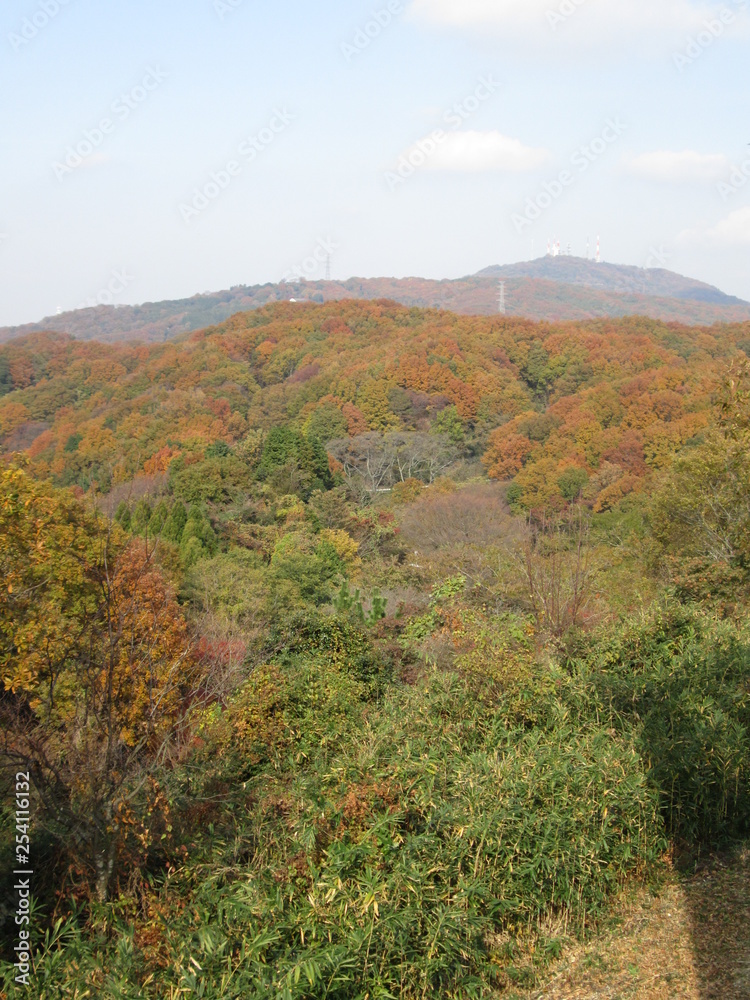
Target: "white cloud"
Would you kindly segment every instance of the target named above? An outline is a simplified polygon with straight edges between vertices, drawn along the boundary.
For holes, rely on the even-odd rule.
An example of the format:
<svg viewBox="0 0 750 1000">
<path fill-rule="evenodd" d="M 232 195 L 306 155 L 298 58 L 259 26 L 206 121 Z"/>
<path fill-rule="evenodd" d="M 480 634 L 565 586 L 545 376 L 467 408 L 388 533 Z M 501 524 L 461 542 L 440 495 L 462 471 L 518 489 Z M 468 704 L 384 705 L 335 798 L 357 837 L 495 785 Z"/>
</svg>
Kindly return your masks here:
<svg viewBox="0 0 750 1000">
<path fill-rule="evenodd" d="M 746 206 L 732 212 L 706 233 L 708 239 L 717 243 L 736 245 L 750 245 L 750 206 Z"/>
<path fill-rule="evenodd" d="M 714 225 L 696 229 L 686 230 L 678 235 L 678 242 L 685 245 L 698 245 L 702 247 L 725 248 L 745 245 L 750 247 L 750 206 L 745 206 L 734 211 Z"/>
<path fill-rule="evenodd" d="M 639 155 L 630 161 L 628 165 L 630 172 L 653 180 L 673 182 L 692 181 L 714 181 L 724 177 L 730 166 L 728 158 L 721 154 L 703 154 L 690 150 L 678 151 L 655 151 Z"/>
<path fill-rule="evenodd" d="M 441 140 L 434 144 L 434 150 L 424 159 L 424 169 L 459 172 L 473 172 L 496 171 L 519 172 L 534 170 L 549 157 L 548 150 L 525 146 L 520 140 L 506 136 L 497 131 L 457 131 L 445 134 Z M 425 146 L 425 140 L 412 146 L 405 155 L 410 162 L 415 162 L 414 158 Z"/>
<path fill-rule="evenodd" d="M 705 21 L 729 6 L 713 0 L 412 0 L 409 10 L 412 17 L 426 22 L 465 30 L 485 37 L 489 34 L 510 43 L 527 43 L 534 48 L 585 47 L 614 44 L 621 48 L 626 44 L 636 43 L 650 50 L 686 42 L 686 36 L 705 28 Z"/>
</svg>

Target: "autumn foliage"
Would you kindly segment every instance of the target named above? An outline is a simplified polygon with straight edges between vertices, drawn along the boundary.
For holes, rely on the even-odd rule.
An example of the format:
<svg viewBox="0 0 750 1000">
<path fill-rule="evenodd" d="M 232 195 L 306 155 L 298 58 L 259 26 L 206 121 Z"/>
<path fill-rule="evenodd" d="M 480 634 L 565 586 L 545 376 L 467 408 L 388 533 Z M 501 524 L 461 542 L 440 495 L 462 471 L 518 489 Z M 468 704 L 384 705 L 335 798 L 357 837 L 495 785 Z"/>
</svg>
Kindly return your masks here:
<svg viewBox="0 0 750 1000">
<path fill-rule="evenodd" d="M 147 346 L 83 343 L 55 334 L 37 334 L 0 348 L 0 366 L 8 373 L 0 397 L 0 438 L 7 452 L 26 451 L 37 475 L 105 490 L 136 475 L 165 473 L 178 457 L 199 454 L 218 440 L 237 447 L 251 435 L 289 424 L 294 432 L 322 442 L 376 432 L 446 432 L 482 457 L 490 476 L 503 479 L 517 477 L 526 506 L 565 501 L 558 480 L 572 465 L 594 482 L 605 464 L 610 470 L 601 486 L 603 508 L 635 490 L 647 475 L 668 465 L 674 453 L 704 430 L 720 372 L 748 339 L 748 324 L 694 330 L 641 317 L 580 323 L 540 324 L 504 317 L 464 317 L 377 301 L 332 303 L 322 306 L 283 303 L 233 317 L 222 324 L 179 341 Z M 598 498 L 595 481 L 587 493 L 593 506 Z"/>
<path fill-rule="evenodd" d="M 189 630 L 173 595 L 143 541 L 129 542 L 121 531 L 111 528 L 96 510 L 69 493 L 31 480 L 22 469 L 8 468 L 0 479 L 0 564 L 5 582 L 0 601 L 0 660 L 4 691 L 0 721 L 4 758 L 31 772 L 59 835 L 64 838 L 82 873 L 89 871 L 101 897 L 105 894 L 127 840 L 132 808 L 153 765 L 179 752 L 181 722 L 196 679 Z"/>
<path fill-rule="evenodd" d="M 570 938 L 607 916 L 622 887 L 658 873 L 671 841 L 702 852 L 750 829 L 750 630 L 750 364 L 750 325 L 692 329 L 641 318 L 560 324 L 448 314 L 377 303 L 277 304 L 170 343 L 106 345 L 41 334 L 0 347 L 0 781 L 8 810 L 15 773 L 30 771 L 34 851 L 40 858 L 40 931 L 33 942 L 35 969 L 48 994 L 168 996 L 328 998 L 492 995 L 535 984 Z M 12 964 L 0 961 L 0 994 L 12 981 Z M 2 834 L 0 860 L 13 856 L 13 834 Z"/>
</svg>

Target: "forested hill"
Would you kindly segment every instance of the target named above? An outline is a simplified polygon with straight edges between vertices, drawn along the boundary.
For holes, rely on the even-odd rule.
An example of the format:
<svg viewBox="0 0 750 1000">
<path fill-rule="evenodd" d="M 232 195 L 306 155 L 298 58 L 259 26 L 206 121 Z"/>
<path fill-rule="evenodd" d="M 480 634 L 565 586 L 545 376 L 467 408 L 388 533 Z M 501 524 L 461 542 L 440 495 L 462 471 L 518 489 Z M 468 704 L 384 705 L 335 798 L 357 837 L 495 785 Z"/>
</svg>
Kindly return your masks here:
<svg viewBox="0 0 750 1000">
<path fill-rule="evenodd" d="M 724 854 L 717 870 L 734 872 L 736 889 L 714 900 L 702 869 L 679 911 L 673 893 L 654 903 L 659 887 L 717 847 L 743 846 L 750 827 L 750 323 L 692 328 L 641 317 L 550 323 L 507 317 L 472 317 L 378 301 L 271 304 L 163 344 L 103 343 L 40 332 L 0 347 L 0 665 L 0 765 L 7 822 L 0 826 L 0 882 L 11 900 L 20 858 L 33 858 L 32 994 L 42 1000 L 65 997 L 344 1000 L 362 997 L 440 998 L 573 996 L 557 957 L 589 972 L 579 944 L 606 927 L 638 927 L 620 966 L 599 962 L 616 981 L 598 993 L 612 996 L 625 980 L 645 1000 L 678 939 L 686 946 L 657 984 L 700 982 L 693 996 L 746 996 L 747 948 L 747 864 Z M 0 906 L 0 998 L 18 998 L 15 914 Z M 643 898 L 665 948 L 622 908 L 633 897 Z"/>
<path fill-rule="evenodd" d="M 248 474 L 243 463 L 269 429 L 287 426 L 323 443 L 366 440 L 370 432 L 412 433 L 455 444 L 466 461 L 483 460 L 492 477 L 516 480 L 516 488 L 529 504 L 564 496 L 563 473 L 586 482 L 600 510 L 638 488 L 649 471 L 668 464 L 673 453 L 700 434 L 707 424 L 713 391 L 731 359 L 750 348 L 750 323 L 709 328 L 687 328 L 642 318 L 553 324 L 499 317 L 463 317 L 445 312 L 411 309 L 386 301 L 320 305 L 283 303 L 234 316 L 224 323 L 175 341 L 157 345 L 83 343 L 62 335 L 36 334 L 0 348 L 0 439 L 4 453 L 26 451 L 37 474 L 64 484 L 107 490 L 140 474 L 164 473 L 180 455 L 189 463 L 202 461 L 207 450 L 220 442 L 230 453 L 201 474 L 218 476 L 219 492 L 232 492 L 232 477 Z M 343 453 L 339 444 L 338 460 L 357 464 L 357 455 Z"/>
<path fill-rule="evenodd" d="M 236 313 L 291 299 L 319 302 L 350 299 L 376 300 L 385 297 L 409 306 L 445 309 L 466 315 L 490 315 L 498 313 L 498 282 L 505 281 L 508 314 L 543 321 L 581 320 L 639 314 L 667 322 L 709 325 L 719 322 L 742 322 L 750 320 L 750 305 L 711 286 L 661 269 L 646 269 L 594 262 L 572 257 L 546 257 L 531 262 L 490 268 L 466 278 L 438 281 L 419 278 L 375 278 L 238 286 L 226 291 L 208 293 L 181 300 L 115 307 L 102 305 L 68 312 L 23 326 L 0 328 L 0 342 L 41 331 L 62 332 L 83 340 L 161 342 L 223 321 Z"/>
<path fill-rule="evenodd" d="M 739 306 L 747 308 L 750 304 L 736 297 L 727 295 L 716 287 L 683 276 L 662 268 L 642 268 L 625 265 L 618 265 L 570 256 L 559 255 L 545 257 L 523 263 L 491 267 L 479 272 L 478 277 L 490 277 L 498 280 L 527 279 L 550 281 L 565 285 L 594 289 L 615 294 L 668 298 L 709 303 L 726 306 Z"/>
</svg>

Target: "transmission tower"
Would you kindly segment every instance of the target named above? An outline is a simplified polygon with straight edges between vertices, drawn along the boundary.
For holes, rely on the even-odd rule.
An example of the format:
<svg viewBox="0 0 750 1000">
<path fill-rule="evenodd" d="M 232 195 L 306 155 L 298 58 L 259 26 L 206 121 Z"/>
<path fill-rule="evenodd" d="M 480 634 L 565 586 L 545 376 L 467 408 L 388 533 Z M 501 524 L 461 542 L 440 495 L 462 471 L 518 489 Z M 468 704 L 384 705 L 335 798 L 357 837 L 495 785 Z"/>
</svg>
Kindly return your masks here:
<svg viewBox="0 0 750 1000">
<path fill-rule="evenodd" d="M 329 253 L 326 258 L 325 280 L 329 282 L 331 281 L 331 256 Z"/>
</svg>

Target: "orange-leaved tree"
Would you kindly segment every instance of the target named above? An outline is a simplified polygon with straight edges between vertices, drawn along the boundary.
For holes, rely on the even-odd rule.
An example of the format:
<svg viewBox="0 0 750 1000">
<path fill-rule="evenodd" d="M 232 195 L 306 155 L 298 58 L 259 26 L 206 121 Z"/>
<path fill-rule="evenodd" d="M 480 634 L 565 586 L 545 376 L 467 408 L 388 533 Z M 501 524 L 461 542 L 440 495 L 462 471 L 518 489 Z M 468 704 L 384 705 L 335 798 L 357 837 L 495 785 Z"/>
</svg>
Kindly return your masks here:
<svg viewBox="0 0 750 1000">
<path fill-rule="evenodd" d="M 3 581 L 0 593 L 0 764 L 13 770 L 29 770 L 36 793 L 39 819 L 66 849 L 101 899 L 106 897 L 119 860 L 125 860 L 128 842 L 135 840 L 146 849 L 150 833 L 146 823 L 136 821 L 136 805 L 153 785 L 152 776 L 178 752 L 190 705 L 199 682 L 186 621 L 144 542 L 131 543 L 95 509 L 68 492 L 34 480 L 21 469 L 10 467 L 0 472 L 0 569 Z"/>
</svg>

